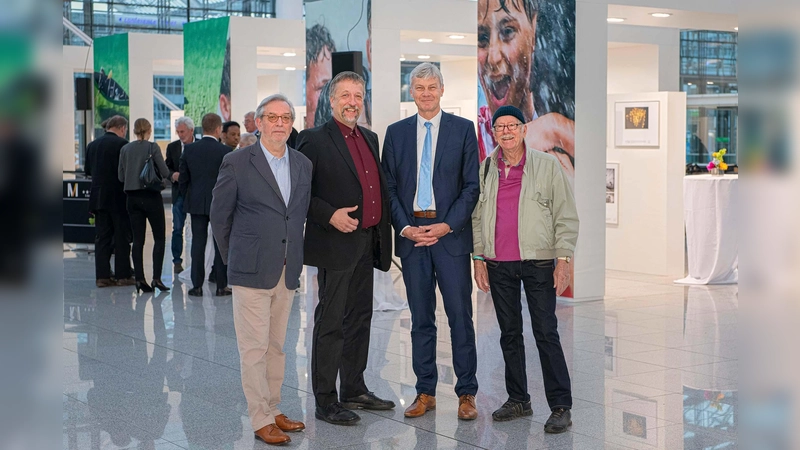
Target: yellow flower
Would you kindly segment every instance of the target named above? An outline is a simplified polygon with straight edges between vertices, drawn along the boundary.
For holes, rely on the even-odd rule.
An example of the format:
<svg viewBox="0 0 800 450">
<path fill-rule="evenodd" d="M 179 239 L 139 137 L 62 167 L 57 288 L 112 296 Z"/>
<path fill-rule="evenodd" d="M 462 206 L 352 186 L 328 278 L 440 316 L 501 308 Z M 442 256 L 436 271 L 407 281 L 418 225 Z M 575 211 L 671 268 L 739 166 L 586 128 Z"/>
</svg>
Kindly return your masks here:
<svg viewBox="0 0 800 450">
<path fill-rule="evenodd" d="M 726 171 L 728 169 L 728 165 L 726 163 L 722 162 L 719 166 L 721 170 Z"/>
<path fill-rule="evenodd" d="M 714 152 L 713 154 L 712 152 L 712 157 L 715 159 L 719 158 L 719 154 L 718 152 Z"/>
<path fill-rule="evenodd" d="M 718 153 L 721 155 L 725 155 L 727 152 L 727 150 L 725 149 L 721 149 Z"/>
</svg>

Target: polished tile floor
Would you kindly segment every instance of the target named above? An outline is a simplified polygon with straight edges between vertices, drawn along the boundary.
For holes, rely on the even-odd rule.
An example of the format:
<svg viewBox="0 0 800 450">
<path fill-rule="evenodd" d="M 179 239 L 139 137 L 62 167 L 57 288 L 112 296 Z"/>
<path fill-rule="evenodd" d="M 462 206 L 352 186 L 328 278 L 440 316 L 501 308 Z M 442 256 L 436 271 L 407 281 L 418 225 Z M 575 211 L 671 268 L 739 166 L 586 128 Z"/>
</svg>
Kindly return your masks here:
<svg viewBox="0 0 800 450">
<path fill-rule="evenodd" d="M 316 277 L 306 273 L 294 300 L 286 342 L 287 368 L 282 394 L 282 412 L 306 423 L 306 431 L 292 435 L 291 448 L 448 449 L 498 448 L 515 449 L 731 449 L 737 447 L 738 402 L 737 357 L 737 288 L 733 286 L 687 287 L 673 285 L 670 278 L 608 271 L 606 301 L 558 305 L 559 328 L 573 383 L 574 406 L 572 431 L 559 435 L 544 435 L 542 426 L 548 415 L 539 364 L 527 316 L 525 337 L 534 416 L 494 424 L 490 413 L 506 400 L 498 328 L 491 298 L 477 291 L 473 296 L 479 367 L 478 419 L 471 422 L 458 421 L 448 328 L 440 301 L 437 311 L 439 329 L 437 410 L 419 419 L 405 419 L 402 412 L 415 395 L 411 356 L 409 311 L 374 312 L 366 383 L 380 396 L 397 402 L 396 410 L 385 412 L 360 412 L 362 423 L 352 427 L 338 427 L 315 420 L 309 373 Z M 258 449 L 270 447 L 254 440 L 241 387 L 230 298 L 213 297 L 207 283 L 204 298 L 187 297 L 188 286 L 171 279 L 168 249 L 163 280 L 174 288 L 168 293 L 135 295 L 133 287 L 94 288 L 93 256 L 83 250 L 64 246 L 63 449 Z M 391 274 L 398 293 L 405 295 L 400 273 L 393 267 Z"/>
</svg>

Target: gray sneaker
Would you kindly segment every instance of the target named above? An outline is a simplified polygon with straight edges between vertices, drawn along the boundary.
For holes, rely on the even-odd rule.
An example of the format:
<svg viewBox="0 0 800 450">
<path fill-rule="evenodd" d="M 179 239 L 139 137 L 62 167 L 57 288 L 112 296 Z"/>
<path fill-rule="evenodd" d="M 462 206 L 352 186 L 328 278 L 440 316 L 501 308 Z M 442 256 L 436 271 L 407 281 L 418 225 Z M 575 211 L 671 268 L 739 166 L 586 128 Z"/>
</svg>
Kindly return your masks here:
<svg viewBox="0 0 800 450">
<path fill-rule="evenodd" d="M 519 402 L 511 400 L 508 400 L 497 410 L 492 413 L 492 417 L 494 421 L 507 421 L 524 416 L 531 416 L 532 414 L 531 402 Z"/>
<path fill-rule="evenodd" d="M 555 408 L 546 422 L 544 426 L 544 431 L 547 433 L 564 433 L 572 424 L 570 410 L 565 408 Z"/>
</svg>

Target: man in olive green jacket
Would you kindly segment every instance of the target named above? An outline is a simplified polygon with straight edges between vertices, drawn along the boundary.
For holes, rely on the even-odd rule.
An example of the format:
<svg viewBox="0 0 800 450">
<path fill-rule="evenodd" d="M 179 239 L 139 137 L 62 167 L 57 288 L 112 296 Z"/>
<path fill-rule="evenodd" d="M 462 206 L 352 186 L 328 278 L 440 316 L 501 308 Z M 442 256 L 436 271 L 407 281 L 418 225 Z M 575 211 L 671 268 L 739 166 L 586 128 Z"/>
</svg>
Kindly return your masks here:
<svg viewBox="0 0 800 450">
<path fill-rule="evenodd" d="M 570 264 L 577 240 L 579 223 L 572 189 L 557 159 L 551 155 L 527 148 L 523 139 L 527 130 L 522 112 L 514 106 L 503 106 L 496 111 L 492 119 L 494 134 L 499 145 L 480 167 L 481 195 L 472 216 L 475 280 L 479 289 L 491 293 L 501 331 L 501 346 L 506 367 L 505 378 L 509 400 L 493 413 L 493 420 L 504 421 L 533 414 L 528 390 L 523 337 L 520 282 L 524 287 L 532 321 L 533 332 L 540 358 L 546 395 L 552 413 L 544 426 L 545 432 L 558 433 L 566 431 L 571 424 L 572 401 L 570 379 L 557 328 L 556 299 L 569 285 Z"/>
</svg>

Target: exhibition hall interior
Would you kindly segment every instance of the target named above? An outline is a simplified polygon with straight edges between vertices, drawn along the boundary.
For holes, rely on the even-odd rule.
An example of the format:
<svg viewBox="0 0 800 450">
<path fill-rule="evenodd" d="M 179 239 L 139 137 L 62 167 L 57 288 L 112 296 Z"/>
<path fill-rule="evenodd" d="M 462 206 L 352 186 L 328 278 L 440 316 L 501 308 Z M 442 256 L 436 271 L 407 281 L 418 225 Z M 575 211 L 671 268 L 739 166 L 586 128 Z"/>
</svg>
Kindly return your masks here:
<svg viewBox="0 0 800 450">
<path fill-rule="evenodd" d="M 738 19 L 730 0 L 175 0 L 80 0 L 63 2 L 63 38 L 56 148 L 63 165 L 63 334 L 61 340 L 63 449 L 258 449 L 274 447 L 313 449 L 733 449 L 739 447 L 738 155 Z M 355 186 L 360 208 L 342 202 Z"/>
</svg>

